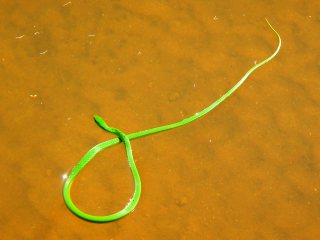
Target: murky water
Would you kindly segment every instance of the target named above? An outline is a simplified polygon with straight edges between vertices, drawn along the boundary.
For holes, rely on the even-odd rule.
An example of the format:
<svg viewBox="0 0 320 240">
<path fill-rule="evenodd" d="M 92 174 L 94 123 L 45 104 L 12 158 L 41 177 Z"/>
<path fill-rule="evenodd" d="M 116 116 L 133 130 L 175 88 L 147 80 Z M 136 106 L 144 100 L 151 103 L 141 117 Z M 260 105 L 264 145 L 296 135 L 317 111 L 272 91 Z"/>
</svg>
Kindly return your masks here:
<svg viewBox="0 0 320 240">
<path fill-rule="evenodd" d="M 48 1 L 1 1 L 0 20 L 0 146 L 1 154 L 0 229 L 1 239 L 232 239 L 305 239 L 312 240 L 320 238 L 320 106 L 320 53 L 319 48 L 320 26 L 320 1 L 156 1 L 81 1 Z M 253 64 L 271 54 L 277 46 L 277 39 L 264 21 L 266 16 L 283 37 L 283 48 L 276 58 L 253 74 L 233 96 L 204 118 L 181 128 L 132 141 L 134 156 L 143 181 L 142 197 L 135 211 L 119 221 L 103 224 L 90 223 L 78 218 L 67 209 L 62 198 L 63 177 L 92 146 L 113 137 L 99 129 L 93 122 L 92 114 L 99 114 L 111 125 L 129 133 L 177 121 L 197 112 L 214 101 L 242 77 Z M 132 181 L 123 146 L 119 145 L 102 153 L 80 174 L 72 188 L 73 199 L 80 208 L 90 213 L 104 215 L 119 210 L 129 199 L 133 190 Z"/>
</svg>

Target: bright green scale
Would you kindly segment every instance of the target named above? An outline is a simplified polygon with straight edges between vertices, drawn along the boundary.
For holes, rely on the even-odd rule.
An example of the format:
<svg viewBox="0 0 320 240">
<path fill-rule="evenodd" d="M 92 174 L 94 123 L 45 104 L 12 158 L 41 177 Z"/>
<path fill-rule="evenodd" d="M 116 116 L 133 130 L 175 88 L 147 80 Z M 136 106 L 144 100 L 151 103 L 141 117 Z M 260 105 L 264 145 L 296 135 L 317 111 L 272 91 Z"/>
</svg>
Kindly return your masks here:
<svg viewBox="0 0 320 240">
<path fill-rule="evenodd" d="M 184 119 L 178 122 L 167 125 L 145 130 L 127 135 L 118 129 L 110 127 L 106 124 L 102 118 L 96 115 L 94 117 L 97 124 L 103 129 L 118 136 L 118 137 L 101 143 L 90 149 L 72 170 L 64 183 L 63 194 L 65 202 L 69 209 L 78 216 L 86 220 L 96 222 L 107 222 L 116 220 L 121 218 L 133 211 L 139 200 L 141 193 L 141 182 L 139 174 L 134 161 L 130 141 L 131 140 L 145 136 L 179 127 L 191 122 L 205 115 L 221 103 L 235 91 L 248 77 L 251 73 L 275 57 L 281 48 L 281 40 L 280 36 L 267 20 L 267 22 L 273 31 L 274 31 L 278 38 L 279 43 L 277 48 L 271 56 L 253 66 L 234 86 L 221 97 L 209 106 L 194 115 Z M 129 164 L 133 176 L 135 189 L 132 197 L 123 209 L 110 215 L 100 216 L 91 215 L 84 212 L 75 206 L 71 198 L 70 193 L 71 186 L 76 177 L 79 173 L 90 161 L 95 155 L 103 150 L 120 142 L 124 143 Z"/>
</svg>

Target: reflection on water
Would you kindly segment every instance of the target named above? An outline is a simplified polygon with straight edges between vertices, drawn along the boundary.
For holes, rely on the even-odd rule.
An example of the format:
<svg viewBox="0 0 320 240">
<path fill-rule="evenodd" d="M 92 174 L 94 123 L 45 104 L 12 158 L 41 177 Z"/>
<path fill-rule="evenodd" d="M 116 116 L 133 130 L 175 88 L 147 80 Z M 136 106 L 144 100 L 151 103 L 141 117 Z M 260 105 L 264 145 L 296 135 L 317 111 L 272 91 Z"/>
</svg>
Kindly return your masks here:
<svg viewBox="0 0 320 240">
<path fill-rule="evenodd" d="M 63 174 L 62 174 L 61 178 L 63 181 L 67 179 L 68 175 L 69 174 L 65 173 Z"/>
<path fill-rule="evenodd" d="M 1 239 L 319 239 L 320 207 L 320 133 L 318 37 L 320 33 L 318 1 L 310 1 L 306 3 L 229 1 L 206 2 L 186 1 L 182 3 L 121 1 L 111 2 L 99 1 L 83 2 L 46 0 L 41 2 L 13 1 L 1 3 L 0 18 L 0 74 L 1 78 L 0 97 L 1 164 L 0 219 Z M 269 55 L 276 48 L 277 41 L 265 22 L 264 17 L 268 18 L 280 33 L 284 44 L 279 56 L 254 74 L 233 96 L 207 116 L 182 128 L 132 141 L 133 152 L 142 180 L 142 197 L 135 211 L 120 221 L 104 224 L 89 223 L 74 216 L 65 206 L 62 196 L 62 189 L 64 176 L 89 148 L 114 136 L 101 131 L 92 120 L 93 113 L 101 115 L 110 125 L 129 133 L 173 122 L 194 114 L 215 100 L 237 81 L 253 64 Z M 98 155 L 80 175 L 72 188 L 72 195 L 77 206 L 91 214 L 108 214 L 122 208 L 131 196 L 133 185 L 123 146 L 119 145 Z"/>
</svg>

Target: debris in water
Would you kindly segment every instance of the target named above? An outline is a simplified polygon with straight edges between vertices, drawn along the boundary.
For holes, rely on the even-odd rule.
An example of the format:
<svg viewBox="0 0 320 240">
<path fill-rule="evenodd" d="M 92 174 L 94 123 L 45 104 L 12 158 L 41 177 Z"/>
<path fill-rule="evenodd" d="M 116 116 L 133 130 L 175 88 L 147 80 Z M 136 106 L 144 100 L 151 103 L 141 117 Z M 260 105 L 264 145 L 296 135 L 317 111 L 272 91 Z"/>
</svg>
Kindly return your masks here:
<svg viewBox="0 0 320 240">
<path fill-rule="evenodd" d="M 16 39 L 21 39 L 26 35 L 22 34 L 24 35 L 16 36 Z"/>
<path fill-rule="evenodd" d="M 43 55 L 47 53 L 48 51 L 49 50 L 44 50 L 46 51 L 40 52 L 40 55 Z"/>
<path fill-rule="evenodd" d="M 64 4 L 63 3 L 63 7 L 67 6 L 71 4 L 71 1 L 68 2 Z"/>
</svg>

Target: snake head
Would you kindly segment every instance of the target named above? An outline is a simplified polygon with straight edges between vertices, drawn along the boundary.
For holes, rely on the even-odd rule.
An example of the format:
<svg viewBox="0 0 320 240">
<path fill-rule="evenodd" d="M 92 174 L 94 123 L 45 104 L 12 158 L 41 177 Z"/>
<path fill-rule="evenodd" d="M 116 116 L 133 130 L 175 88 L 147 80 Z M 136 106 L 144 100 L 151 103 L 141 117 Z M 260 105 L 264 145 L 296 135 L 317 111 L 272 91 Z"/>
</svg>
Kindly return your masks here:
<svg viewBox="0 0 320 240">
<path fill-rule="evenodd" d="M 96 115 L 94 115 L 94 119 L 98 126 L 107 131 L 110 129 L 110 128 L 100 116 Z"/>
</svg>

